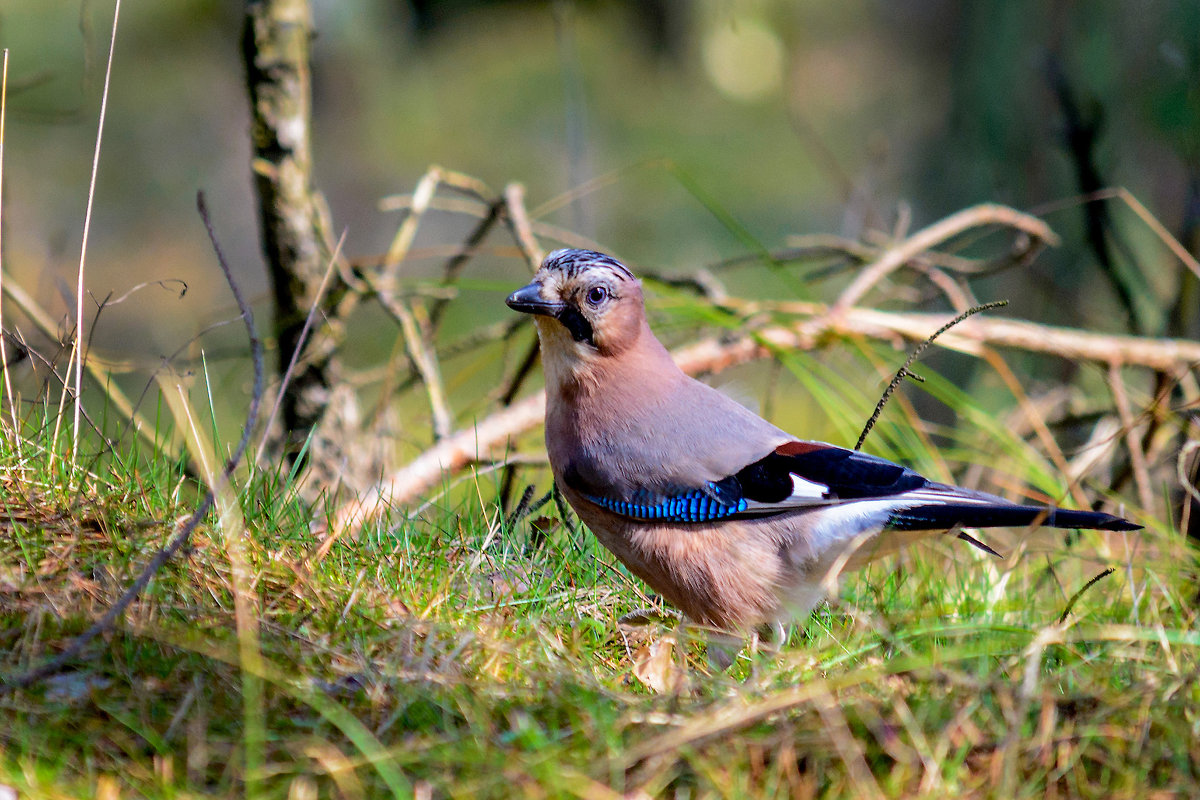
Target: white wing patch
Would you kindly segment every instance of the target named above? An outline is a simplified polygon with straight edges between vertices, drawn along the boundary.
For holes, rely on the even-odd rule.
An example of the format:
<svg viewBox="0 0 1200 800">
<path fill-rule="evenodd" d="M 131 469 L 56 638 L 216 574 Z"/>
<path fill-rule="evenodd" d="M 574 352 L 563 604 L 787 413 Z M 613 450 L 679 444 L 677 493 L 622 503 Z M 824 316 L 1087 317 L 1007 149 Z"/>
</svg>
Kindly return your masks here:
<svg viewBox="0 0 1200 800">
<path fill-rule="evenodd" d="M 804 498 L 821 499 L 825 497 L 829 490 L 828 486 L 814 482 L 808 480 L 795 474 L 791 474 L 792 480 L 793 488 L 790 498 Z"/>
</svg>

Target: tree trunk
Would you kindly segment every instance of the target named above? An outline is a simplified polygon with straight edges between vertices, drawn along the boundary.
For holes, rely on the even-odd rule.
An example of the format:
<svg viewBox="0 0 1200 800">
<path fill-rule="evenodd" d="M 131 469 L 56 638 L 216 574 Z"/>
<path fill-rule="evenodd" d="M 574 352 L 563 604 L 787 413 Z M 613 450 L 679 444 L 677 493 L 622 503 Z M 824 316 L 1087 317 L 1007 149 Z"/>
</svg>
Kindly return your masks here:
<svg viewBox="0 0 1200 800">
<path fill-rule="evenodd" d="M 285 455 L 294 457 L 317 423 L 328 403 L 330 386 L 337 384 L 336 350 L 344 332 L 333 307 L 346 289 L 336 274 L 324 299 L 317 297 L 332 255 L 331 225 L 327 208 L 312 179 L 310 42 L 313 32 L 308 0 L 247 0 L 243 47 L 252 117 L 252 167 L 259 204 L 262 242 L 273 291 L 279 373 L 284 376 L 298 346 L 305 346 L 281 401 Z M 319 315 L 306 343 L 299 341 L 306 317 L 318 299 L 327 314 Z"/>
</svg>

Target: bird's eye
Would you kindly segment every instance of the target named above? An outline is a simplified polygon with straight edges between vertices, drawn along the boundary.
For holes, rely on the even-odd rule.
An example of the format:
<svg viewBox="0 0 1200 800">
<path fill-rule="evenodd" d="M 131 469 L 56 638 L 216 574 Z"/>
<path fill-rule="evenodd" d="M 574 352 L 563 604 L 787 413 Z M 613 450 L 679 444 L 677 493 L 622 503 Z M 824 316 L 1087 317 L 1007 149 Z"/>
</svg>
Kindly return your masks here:
<svg viewBox="0 0 1200 800">
<path fill-rule="evenodd" d="M 586 295 L 586 299 L 589 304 L 593 306 L 598 306 L 606 300 L 609 296 L 608 290 L 602 286 L 593 286 L 588 291 Z"/>
</svg>

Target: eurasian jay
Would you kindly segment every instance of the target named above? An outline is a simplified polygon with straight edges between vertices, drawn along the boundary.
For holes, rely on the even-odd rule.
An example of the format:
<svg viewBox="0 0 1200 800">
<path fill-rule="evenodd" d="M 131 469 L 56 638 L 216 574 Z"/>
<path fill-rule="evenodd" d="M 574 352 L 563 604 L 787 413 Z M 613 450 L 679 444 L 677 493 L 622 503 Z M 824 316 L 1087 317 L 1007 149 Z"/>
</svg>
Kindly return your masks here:
<svg viewBox="0 0 1200 800">
<path fill-rule="evenodd" d="M 915 539 L 964 527 L 1044 525 L 1122 531 L 1140 527 L 1106 513 L 1016 504 L 993 495 L 930 481 L 914 471 L 882 458 L 820 442 L 798 440 L 716 390 L 682 372 L 648 326 L 640 281 L 615 258 L 589 250 L 561 249 L 548 254 L 532 282 L 506 298 L 510 308 L 535 315 L 546 382 L 546 446 L 555 481 L 581 520 L 627 567 L 693 621 L 727 630 L 744 630 L 805 615 L 822 600 L 839 572 L 894 552 Z"/>
</svg>

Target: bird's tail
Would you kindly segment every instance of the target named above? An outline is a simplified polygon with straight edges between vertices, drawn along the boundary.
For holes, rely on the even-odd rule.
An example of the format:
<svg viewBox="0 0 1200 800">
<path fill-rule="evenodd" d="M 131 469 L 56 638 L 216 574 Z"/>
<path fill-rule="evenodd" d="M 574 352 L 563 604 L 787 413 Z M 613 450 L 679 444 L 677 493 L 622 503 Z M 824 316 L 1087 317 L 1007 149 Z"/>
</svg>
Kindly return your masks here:
<svg viewBox="0 0 1200 800">
<path fill-rule="evenodd" d="M 893 512 L 887 527 L 896 530 L 946 530 L 956 527 L 978 528 L 997 527 L 1020 527 L 1037 524 L 1059 528 L 1075 528 L 1120 531 L 1138 530 L 1142 527 L 1120 517 L 1101 512 L 1062 509 L 1047 507 L 1012 504 L 1002 501 L 992 504 L 983 504 L 973 498 L 964 502 L 955 502 L 953 497 L 944 502 L 915 505 Z"/>
</svg>

